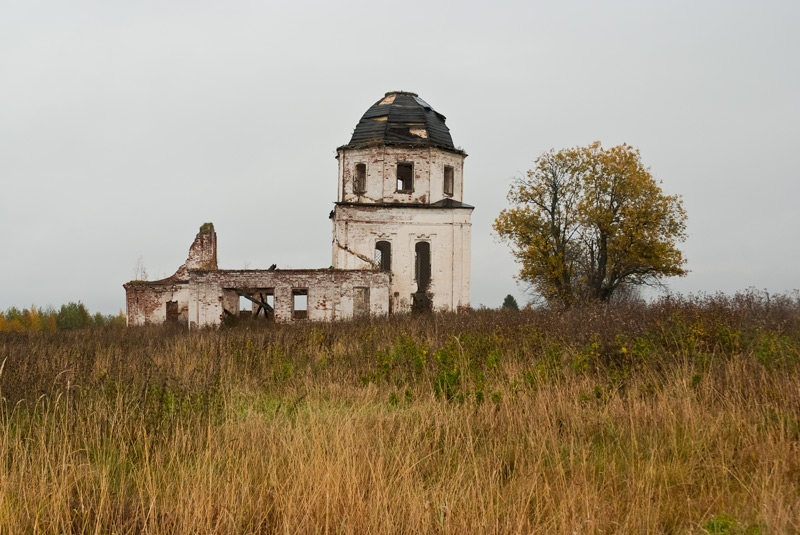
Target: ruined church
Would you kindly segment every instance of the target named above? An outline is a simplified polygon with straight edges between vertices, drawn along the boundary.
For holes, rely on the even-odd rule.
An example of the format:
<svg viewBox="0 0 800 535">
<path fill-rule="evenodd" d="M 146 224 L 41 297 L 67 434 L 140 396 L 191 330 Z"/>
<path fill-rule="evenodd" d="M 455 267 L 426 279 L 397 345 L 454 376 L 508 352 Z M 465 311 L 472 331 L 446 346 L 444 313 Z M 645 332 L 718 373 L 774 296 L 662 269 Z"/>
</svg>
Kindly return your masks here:
<svg viewBox="0 0 800 535">
<path fill-rule="evenodd" d="M 337 197 L 331 216 L 332 224 L 332 267 L 320 269 L 254 269 L 230 270 L 217 268 L 217 235 L 212 223 L 202 225 L 189 251 L 187 261 L 170 277 L 157 281 L 132 281 L 125 284 L 128 325 L 175 322 L 194 327 L 218 325 L 226 319 L 247 316 L 269 321 L 332 320 L 410 312 L 455 311 L 470 307 L 470 240 L 472 206 L 463 203 L 463 166 L 466 152 L 455 147 L 444 117 L 413 92 L 389 92 L 363 114 L 347 144 L 337 148 L 338 172 Z"/>
</svg>

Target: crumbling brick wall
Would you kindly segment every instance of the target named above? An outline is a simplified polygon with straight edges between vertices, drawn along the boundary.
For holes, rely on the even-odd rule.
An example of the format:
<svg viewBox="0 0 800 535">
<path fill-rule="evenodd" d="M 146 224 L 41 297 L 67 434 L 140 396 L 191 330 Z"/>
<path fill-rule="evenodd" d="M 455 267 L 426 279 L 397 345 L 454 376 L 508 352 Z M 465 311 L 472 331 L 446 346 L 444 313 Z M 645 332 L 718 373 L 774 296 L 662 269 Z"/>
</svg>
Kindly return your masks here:
<svg viewBox="0 0 800 535">
<path fill-rule="evenodd" d="M 123 285 L 126 291 L 127 325 L 159 324 L 169 320 L 185 324 L 188 323 L 189 298 L 188 279 L 189 270 L 217 270 L 217 237 L 212 223 L 205 223 L 200 228 L 190 248 L 186 262 L 170 277 L 157 281 L 131 281 Z"/>
<path fill-rule="evenodd" d="M 356 311 L 354 307 L 358 295 L 368 294 L 368 314 L 378 316 L 388 314 L 390 309 L 390 273 L 374 270 L 356 270 L 311 269 L 307 270 L 204 270 L 190 271 L 189 325 L 198 327 L 218 324 L 228 315 L 237 315 L 240 311 L 238 307 L 238 292 L 269 293 L 274 296 L 274 321 L 279 322 L 295 322 L 294 298 L 293 291 L 305 291 L 307 296 L 306 319 L 313 321 L 328 321 L 353 317 Z"/>
<path fill-rule="evenodd" d="M 353 149 L 339 149 L 337 156 L 339 163 L 338 202 L 381 203 L 414 203 L 431 204 L 446 198 L 461 201 L 463 194 L 463 166 L 465 155 L 460 152 L 454 152 L 431 147 L 430 148 L 382 146 Z M 413 163 L 414 183 L 412 192 L 397 192 L 397 164 L 404 162 Z M 356 167 L 360 162 L 366 165 L 366 186 L 364 191 L 360 192 L 354 187 L 356 172 Z M 444 167 L 453 167 L 453 194 L 444 194 Z"/>
</svg>

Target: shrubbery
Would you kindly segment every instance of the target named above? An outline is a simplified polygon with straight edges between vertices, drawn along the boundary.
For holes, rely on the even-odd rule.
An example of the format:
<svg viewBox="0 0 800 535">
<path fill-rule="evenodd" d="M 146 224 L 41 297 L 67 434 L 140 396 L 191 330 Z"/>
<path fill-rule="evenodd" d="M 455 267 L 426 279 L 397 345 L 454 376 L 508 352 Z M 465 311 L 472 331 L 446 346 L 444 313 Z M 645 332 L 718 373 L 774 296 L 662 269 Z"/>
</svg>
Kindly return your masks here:
<svg viewBox="0 0 800 535">
<path fill-rule="evenodd" d="M 122 311 L 116 316 L 99 313 L 91 315 L 85 305 L 79 301 L 63 305 L 57 310 L 52 307 L 43 308 L 34 306 L 21 310 L 15 307 L 10 307 L 4 312 L 0 312 L 0 332 L 15 332 L 73 330 L 94 327 L 125 327 L 126 319 Z"/>
</svg>

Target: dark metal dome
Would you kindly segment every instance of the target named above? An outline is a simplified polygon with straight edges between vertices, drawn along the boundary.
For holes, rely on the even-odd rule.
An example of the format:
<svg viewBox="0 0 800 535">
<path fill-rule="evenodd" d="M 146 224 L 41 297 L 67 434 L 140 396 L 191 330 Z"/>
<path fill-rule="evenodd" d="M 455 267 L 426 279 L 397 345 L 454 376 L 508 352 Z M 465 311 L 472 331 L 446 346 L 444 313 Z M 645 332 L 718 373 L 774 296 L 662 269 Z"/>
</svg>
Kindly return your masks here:
<svg viewBox="0 0 800 535">
<path fill-rule="evenodd" d="M 362 117 L 355 129 L 349 143 L 341 148 L 358 148 L 375 145 L 432 146 L 455 152 L 463 152 L 454 146 L 449 130 L 445 123 L 445 116 L 437 112 L 415 93 L 399 91 L 386 93 L 384 98 L 372 105 Z"/>
</svg>

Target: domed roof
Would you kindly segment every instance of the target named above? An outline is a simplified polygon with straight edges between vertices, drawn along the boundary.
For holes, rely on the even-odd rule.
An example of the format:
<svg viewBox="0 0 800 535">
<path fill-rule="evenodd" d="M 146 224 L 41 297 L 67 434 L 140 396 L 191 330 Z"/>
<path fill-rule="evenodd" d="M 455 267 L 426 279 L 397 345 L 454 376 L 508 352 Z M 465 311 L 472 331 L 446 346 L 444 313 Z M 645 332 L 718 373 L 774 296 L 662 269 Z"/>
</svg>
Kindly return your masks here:
<svg viewBox="0 0 800 535">
<path fill-rule="evenodd" d="M 445 116 L 437 112 L 415 93 L 399 91 L 386 93 L 384 98 L 372 105 L 362 117 L 355 129 L 349 143 L 341 148 L 358 148 L 375 145 L 430 146 L 461 153 L 460 149 L 455 148 L 448 128 L 445 124 Z"/>
</svg>

